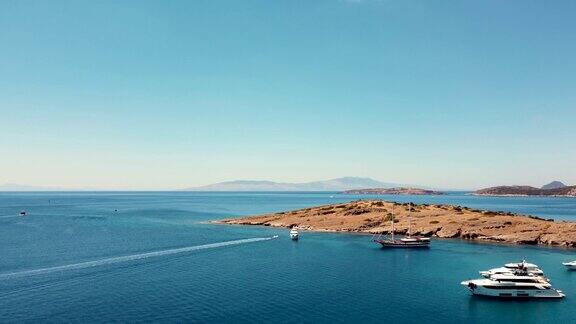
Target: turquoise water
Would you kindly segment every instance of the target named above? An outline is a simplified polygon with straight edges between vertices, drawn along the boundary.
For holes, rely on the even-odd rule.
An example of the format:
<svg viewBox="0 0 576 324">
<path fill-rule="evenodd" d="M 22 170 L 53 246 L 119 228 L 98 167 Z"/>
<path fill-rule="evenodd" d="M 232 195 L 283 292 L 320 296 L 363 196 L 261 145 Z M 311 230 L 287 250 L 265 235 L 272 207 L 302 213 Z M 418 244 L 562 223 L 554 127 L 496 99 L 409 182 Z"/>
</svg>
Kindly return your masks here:
<svg viewBox="0 0 576 324">
<path fill-rule="evenodd" d="M 572 250 L 471 243 L 458 240 L 435 240 L 429 251 L 403 250 L 381 250 L 364 235 L 303 232 L 300 242 L 290 242 L 286 229 L 216 225 L 205 223 L 210 220 L 353 200 L 359 197 L 328 193 L 199 193 L 177 192 L 121 193 L 84 193 L 0 193 L 0 322 L 216 322 L 377 322 L 388 321 L 402 323 L 427 322 L 491 322 L 512 323 L 573 322 L 576 315 L 576 272 L 565 271 L 560 262 L 576 259 L 576 252 Z M 476 277 L 479 271 L 523 258 L 540 265 L 551 279 L 554 286 L 566 292 L 567 298 L 559 301 L 503 301 L 472 297 L 458 283 L 463 280 Z M 446 196 L 384 197 L 395 200 L 434 203 L 452 203 L 471 207 L 518 212 L 559 219 L 576 219 L 576 199 L 472 197 L 458 192 Z M 16 215 L 23 209 L 29 213 L 25 218 Z M 262 240 L 238 241 L 253 238 Z"/>
</svg>

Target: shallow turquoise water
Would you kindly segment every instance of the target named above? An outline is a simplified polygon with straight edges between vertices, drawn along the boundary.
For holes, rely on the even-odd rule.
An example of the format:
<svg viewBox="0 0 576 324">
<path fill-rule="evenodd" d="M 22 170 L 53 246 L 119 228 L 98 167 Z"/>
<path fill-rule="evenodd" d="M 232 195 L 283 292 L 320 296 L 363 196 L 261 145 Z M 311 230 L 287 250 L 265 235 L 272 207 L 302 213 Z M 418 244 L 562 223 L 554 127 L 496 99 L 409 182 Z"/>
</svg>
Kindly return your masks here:
<svg viewBox="0 0 576 324">
<path fill-rule="evenodd" d="M 0 322 L 48 321 L 95 322 L 349 322 L 355 321 L 372 322 L 392 321 L 402 323 L 427 322 L 502 322 L 511 323 L 573 322 L 576 315 L 576 273 L 564 270 L 560 262 L 576 259 L 576 252 L 570 250 L 471 243 L 458 240 L 435 240 L 430 251 L 402 250 L 380 250 L 365 235 L 317 233 L 303 233 L 300 242 L 290 242 L 285 229 L 217 225 L 207 224 L 207 220 L 353 200 L 359 197 L 328 193 L 220 193 L 154 192 L 148 193 L 0 193 Z M 560 301 L 503 301 L 471 297 L 458 282 L 477 276 L 477 271 L 524 258 L 540 265 L 551 279 L 554 286 L 566 292 L 567 298 Z M 472 207 L 527 213 L 549 218 L 576 219 L 576 199 L 475 197 L 455 193 L 447 196 L 385 197 L 399 201 L 458 204 Z M 276 234 L 281 237 L 273 240 L 238 244 L 136 259 L 122 257 L 241 239 L 269 237 Z M 63 269 L 32 274 L 23 271 L 73 265 Z M 96 260 L 95 266 L 83 267 L 77 265 Z M 25 217 L 16 216 L 23 208 L 30 214 Z"/>
</svg>

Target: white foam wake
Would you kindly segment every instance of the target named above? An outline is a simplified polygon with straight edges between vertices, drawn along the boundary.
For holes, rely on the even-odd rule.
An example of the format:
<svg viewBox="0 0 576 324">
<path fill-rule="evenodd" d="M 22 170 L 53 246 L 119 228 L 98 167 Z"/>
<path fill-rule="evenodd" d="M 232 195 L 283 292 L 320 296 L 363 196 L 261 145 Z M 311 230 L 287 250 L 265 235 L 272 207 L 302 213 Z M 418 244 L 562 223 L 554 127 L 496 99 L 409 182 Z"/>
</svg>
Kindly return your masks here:
<svg viewBox="0 0 576 324">
<path fill-rule="evenodd" d="M 249 243 L 270 240 L 277 237 L 267 237 L 265 238 L 255 238 L 235 240 L 188 247 L 178 248 L 151 252 L 124 256 L 114 257 L 92 261 L 38 269 L 21 271 L 9 273 L 0 274 L 0 280 L 5 279 L 19 277 L 38 275 L 62 271 L 82 269 L 124 262 L 169 255 L 190 252 L 199 250 L 215 248 Z"/>
</svg>

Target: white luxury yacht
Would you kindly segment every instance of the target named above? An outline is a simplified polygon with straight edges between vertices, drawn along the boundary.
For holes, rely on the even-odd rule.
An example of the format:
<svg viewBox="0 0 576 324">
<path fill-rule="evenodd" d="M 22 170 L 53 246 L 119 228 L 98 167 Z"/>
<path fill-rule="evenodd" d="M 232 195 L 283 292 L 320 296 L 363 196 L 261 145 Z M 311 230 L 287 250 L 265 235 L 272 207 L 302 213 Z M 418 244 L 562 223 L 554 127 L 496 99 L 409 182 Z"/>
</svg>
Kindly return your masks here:
<svg viewBox="0 0 576 324">
<path fill-rule="evenodd" d="M 528 263 L 524 260 L 519 263 L 509 263 L 502 267 L 492 269 L 485 271 L 478 271 L 483 277 L 488 278 L 492 275 L 497 274 L 513 274 L 520 275 L 539 276 L 543 276 L 544 274 L 542 270 L 538 268 L 538 266 L 534 264 Z"/>
<path fill-rule="evenodd" d="M 576 270 L 576 261 L 570 261 L 572 262 L 567 262 L 561 263 L 569 269 L 574 270 Z"/>
<path fill-rule="evenodd" d="M 292 240 L 298 240 L 299 238 L 299 234 L 296 228 L 292 228 L 290 231 L 290 236 Z"/>
<path fill-rule="evenodd" d="M 536 264 L 528 263 L 524 260 L 520 261 L 522 262 L 514 263 L 509 263 L 505 264 L 506 269 L 507 268 L 514 269 L 522 268 L 529 269 L 537 269 L 538 267 Z"/>
<path fill-rule="evenodd" d="M 537 265 L 528 263 L 524 260 L 519 263 L 507 263 L 504 267 L 492 269 L 487 271 L 480 271 L 480 274 L 486 278 L 464 281 L 460 283 L 467 287 L 473 295 L 477 295 L 508 298 L 563 298 L 565 295 L 559 290 L 552 288 L 548 278 L 544 277 L 543 271 L 539 269 Z"/>
<path fill-rule="evenodd" d="M 552 288 L 550 283 L 545 278 L 533 276 L 522 276 L 511 274 L 495 274 L 488 278 L 464 281 L 461 284 L 469 289 L 472 294 L 477 295 L 505 298 L 563 298 L 565 295 L 559 290 Z"/>
</svg>

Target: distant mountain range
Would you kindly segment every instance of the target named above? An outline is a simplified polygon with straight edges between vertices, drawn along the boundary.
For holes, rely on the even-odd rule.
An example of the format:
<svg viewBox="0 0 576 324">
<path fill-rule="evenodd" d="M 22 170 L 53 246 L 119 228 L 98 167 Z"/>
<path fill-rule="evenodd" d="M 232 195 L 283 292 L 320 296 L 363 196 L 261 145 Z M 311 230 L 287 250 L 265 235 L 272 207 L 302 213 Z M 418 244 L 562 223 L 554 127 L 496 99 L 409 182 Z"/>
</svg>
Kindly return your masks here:
<svg viewBox="0 0 576 324">
<path fill-rule="evenodd" d="M 251 180 L 240 180 L 221 182 L 203 186 L 180 189 L 180 191 L 346 191 L 350 190 L 379 191 L 384 191 L 395 188 L 417 188 L 417 190 L 435 190 L 432 188 L 418 185 L 384 182 L 365 177 L 341 177 L 322 181 L 318 181 L 297 183 Z M 473 193 L 479 195 L 538 195 L 561 196 L 572 196 L 576 195 L 576 186 L 567 186 L 563 183 L 559 181 L 553 181 L 539 188 L 528 186 L 503 186 L 493 187 L 479 190 Z M 0 184 L 0 192 L 13 191 L 116 191 L 120 190 L 129 191 L 132 189 L 84 187 L 71 188 L 12 184 Z"/>
<path fill-rule="evenodd" d="M 379 188 L 410 187 L 414 186 L 403 184 L 382 182 L 370 178 L 354 177 L 342 177 L 323 181 L 319 181 L 299 183 L 290 183 L 267 181 L 245 180 L 241 180 L 222 182 L 203 186 L 180 189 L 186 191 L 342 191 L 356 189 Z M 116 191 L 121 189 L 107 188 L 87 187 L 69 188 L 13 184 L 0 184 L 0 192 L 13 191 Z"/>
<path fill-rule="evenodd" d="M 334 179 L 319 181 L 299 183 L 288 183 L 268 181 L 242 180 L 230 181 L 217 183 L 199 187 L 187 188 L 183 190 L 190 191 L 342 191 L 355 189 L 378 188 L 382 188 L 405 187 L 410 185 L 394 183 L 388 183 L 375 180 L 370 178 L 354 177 L 343 177 Z"/>
</svg>

